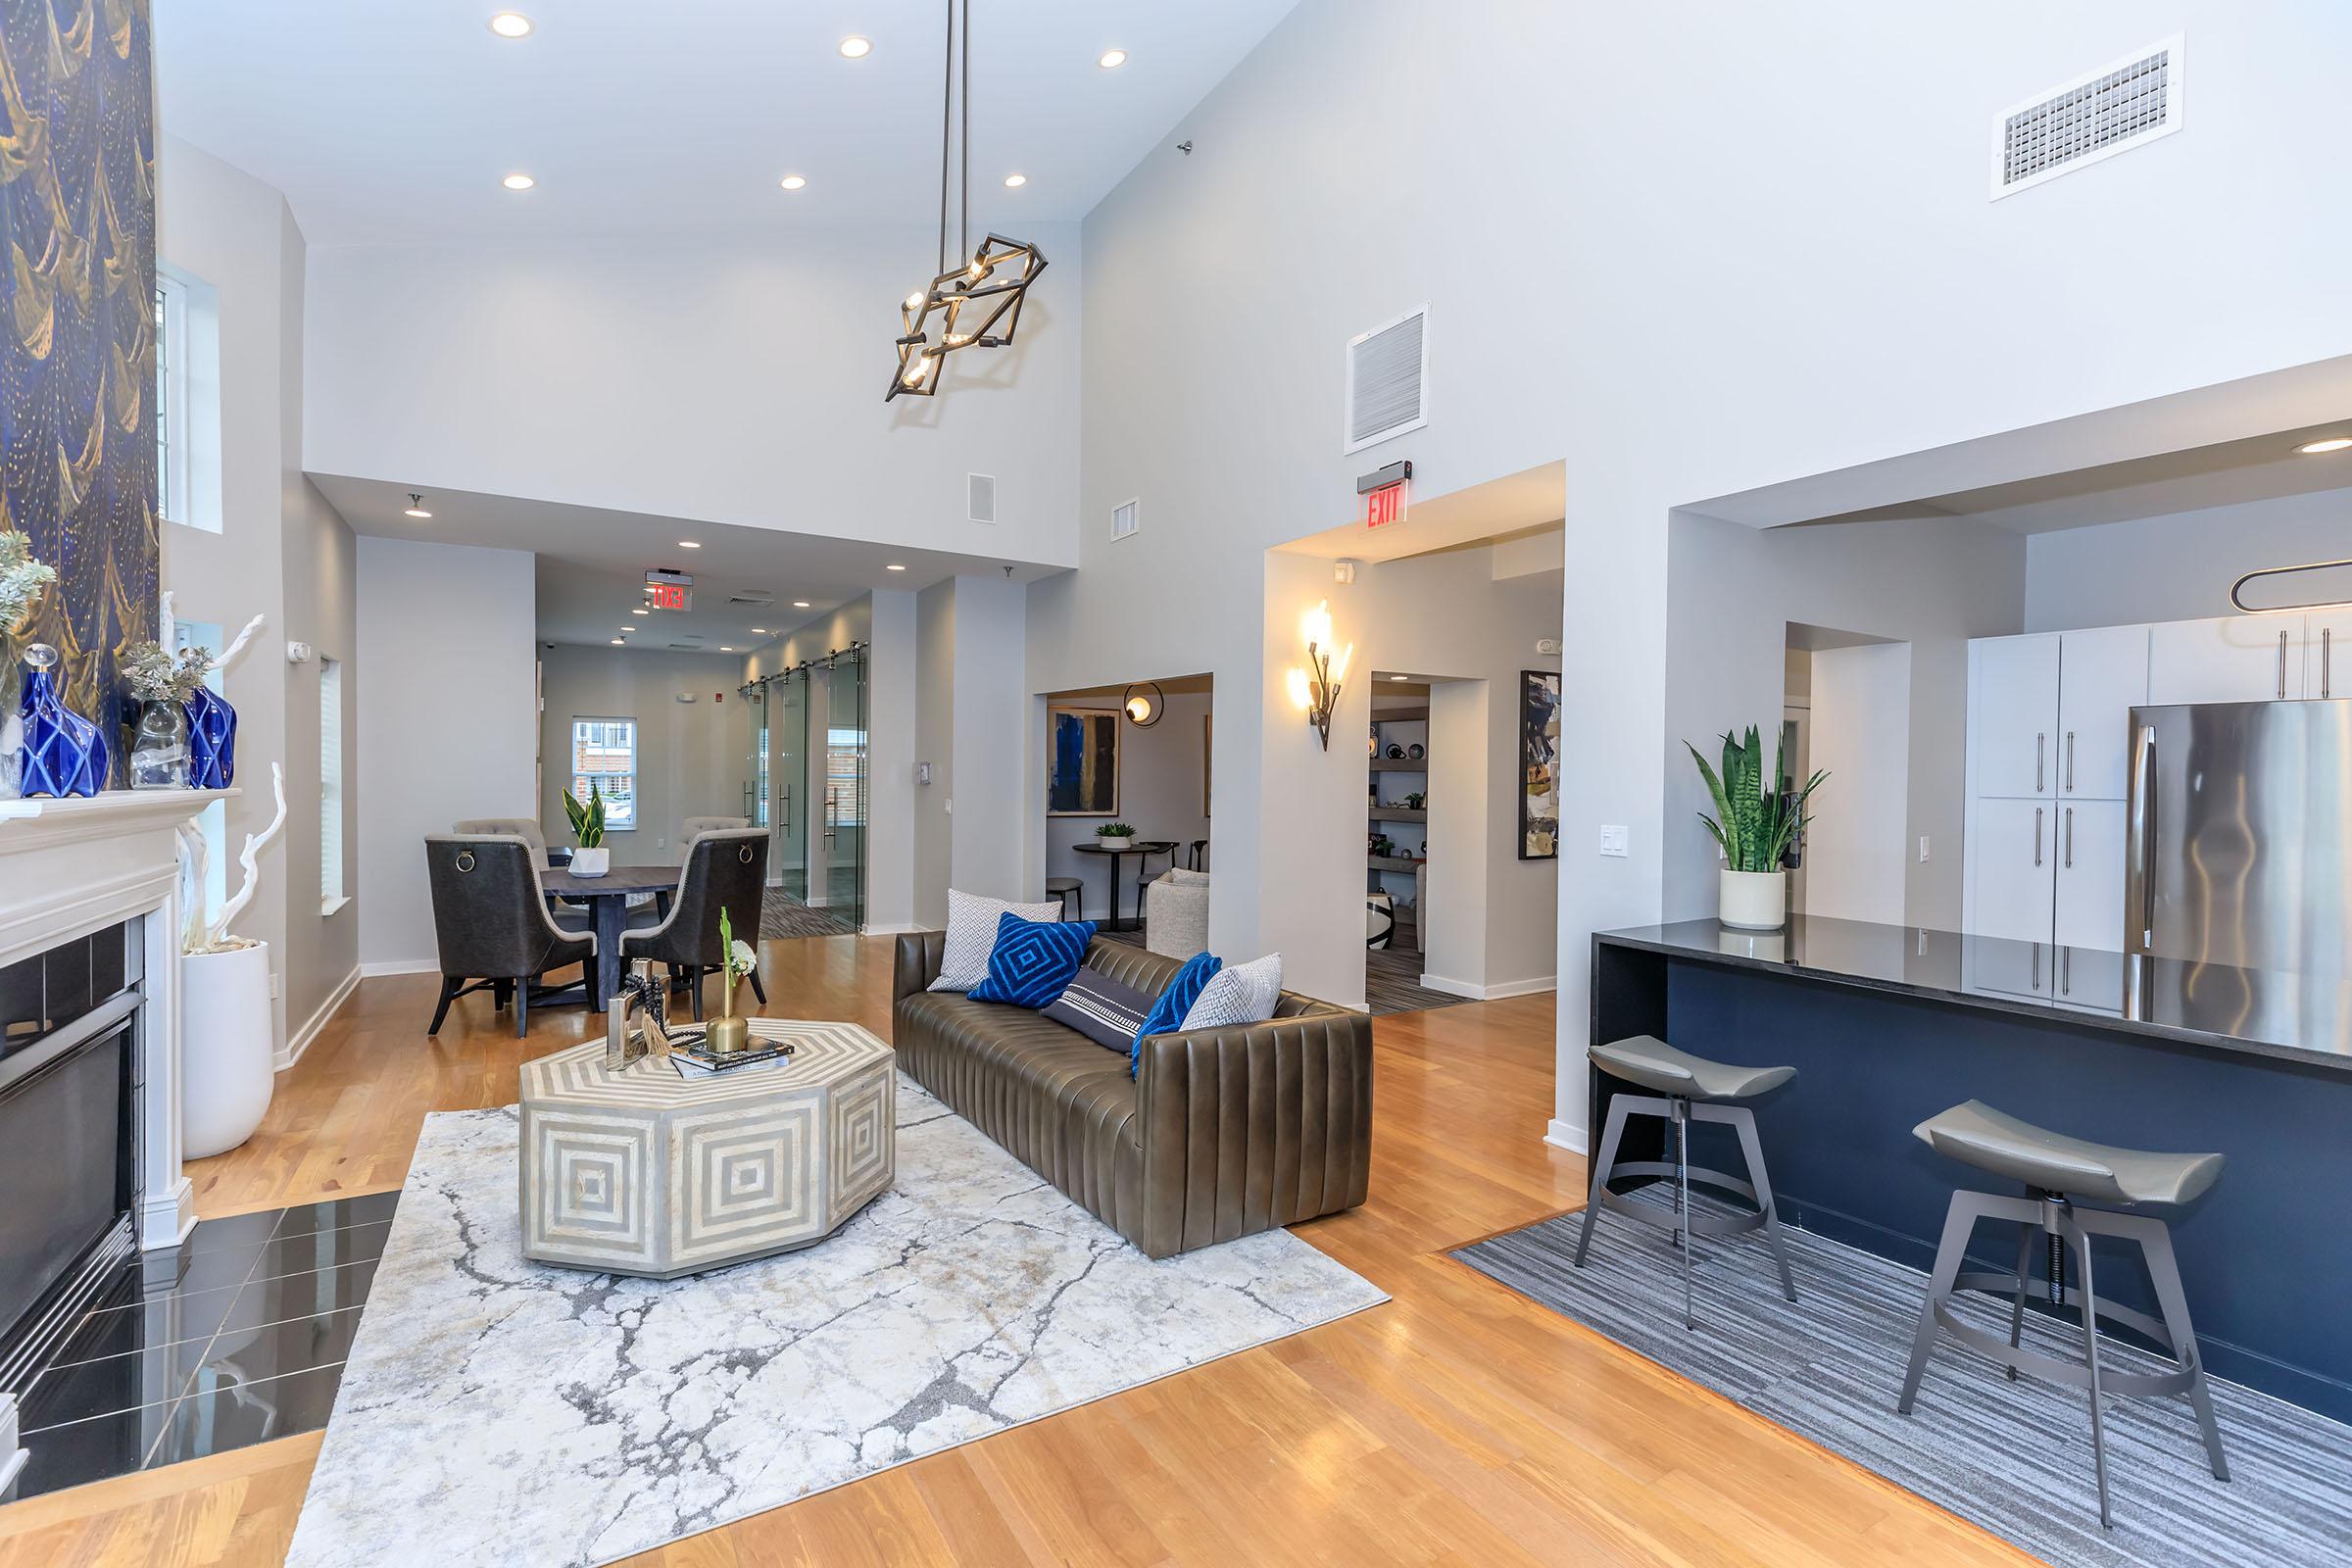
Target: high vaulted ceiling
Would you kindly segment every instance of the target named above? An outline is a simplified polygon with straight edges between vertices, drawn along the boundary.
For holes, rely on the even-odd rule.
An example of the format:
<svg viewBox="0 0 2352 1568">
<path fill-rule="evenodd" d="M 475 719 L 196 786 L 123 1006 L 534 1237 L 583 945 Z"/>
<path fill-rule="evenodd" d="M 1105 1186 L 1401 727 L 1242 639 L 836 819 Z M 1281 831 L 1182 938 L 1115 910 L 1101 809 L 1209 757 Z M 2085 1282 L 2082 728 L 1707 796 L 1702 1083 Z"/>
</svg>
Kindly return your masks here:
<svg viewBox="0 0 2352 1568">
<path fill-rule="evenodd" d="M 716 231 L 791 231 L 795 226 L 937 223 L 945 0 L 164 0 L 155 14 L 161 125 L 284 192 L 311 244 L 389 243 L 531 235 L 651 235 L 684 242 Z M 972 0 L 972 227 L 1020 234 L 1023 222 L 1083 218 L 1273 27 L 1297 0 Z M 490 31 L 489 17 L 511 6 L 535 24 L 530 36 L 510 42 Z M 843 59 L 837 46 L 851 34 L 872 40 L 864 59 Z M 518 195 L 500 186 L 508 173 L 528 172 L 537 186 Z M 1112 47 L 1128 51 L 1126 64 L 1107 71 L 1097 60 Z M 779 188 L 788 173 L 808 180 L 797 192 Z"/>
</svg>

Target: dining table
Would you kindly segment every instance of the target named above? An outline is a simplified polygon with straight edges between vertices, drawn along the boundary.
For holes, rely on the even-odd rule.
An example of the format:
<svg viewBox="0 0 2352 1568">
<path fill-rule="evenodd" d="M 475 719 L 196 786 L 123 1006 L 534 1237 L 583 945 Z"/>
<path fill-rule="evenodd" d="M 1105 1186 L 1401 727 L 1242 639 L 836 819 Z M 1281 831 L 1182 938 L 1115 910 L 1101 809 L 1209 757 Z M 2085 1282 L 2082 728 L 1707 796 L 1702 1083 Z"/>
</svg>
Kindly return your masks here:
<svg viewBox="0 0 2352 1568">
<path fill-rule="evenodd" d="M 605 1012 L 608 1000 L 618 992 L 622 973 L 621 937 L 628 928 L 628 900 L 632 896 L 653 892 L 665 914 L 668 899 L 677 889 L 682 868 L 674 865 L 613 866 L 601 876 L 582 877 L 562 866 L 541 871 L 541 887 L 552 897 L 590 904 L 596 940 L 595 982 L 588 1000 L 594 1011 Z"/>
<path fill-rule="evenodd" d="M 1143 920 L 1143 901 L 1142 880 L 1151 856 L 1161 853 L 1173 857 L 1177 844 L 1173 840 L 1135 840 L 1129 843 L 1097 842 L 1073 847 L 1077 854 L 1107 858 L 1110 862 L 1110 881 L 1107 929 L 1113 931 L 1139 929 Z M 1134 923 L 1122 924 L 1119 915 L 1121 865 L 1124 858 L 1132 853 L 1140 858 L 1136 901 L 1137 911 Z"/>
</svg>

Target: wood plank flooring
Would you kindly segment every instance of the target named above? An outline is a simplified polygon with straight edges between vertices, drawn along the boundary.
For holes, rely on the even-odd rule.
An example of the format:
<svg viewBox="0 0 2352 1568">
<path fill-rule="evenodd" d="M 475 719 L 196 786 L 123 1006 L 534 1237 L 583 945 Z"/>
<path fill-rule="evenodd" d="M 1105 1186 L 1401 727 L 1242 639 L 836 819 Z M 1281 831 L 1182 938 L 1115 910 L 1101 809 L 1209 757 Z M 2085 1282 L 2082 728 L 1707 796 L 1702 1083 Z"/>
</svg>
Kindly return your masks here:
<svg viewBox="0 0 2352 1568">
<path fill-rule="evenodd" d="M 1541 1142 L 1552 1104 L 1552 999 L 1541 996 L 1379 1018 L 1371 1201 L 1298 1232 L 1393 1294 L 1393 1304 L 875 1476 L 632 1559 L 638 1568 L 948 1563 L 1207 1564 L 2019 1564 L 2033 1560 L 1953 1517 L 1449 1261 L 1446 1250 L 1579 1203 L 1583 1162 Z M 579 1008 L 545 1011 L 522 1043 L 481 996 L 463 1000 L 437 1042 L 423 1036 L 435 983 L 422 977 L 368 981 L 280 1085 L 265 1129 L 243 1148 L 191 1168 L 204 1216 L 398 1186 L 425 1112 L 512 1102 L 519 1061 L 589 1037 L 591 1020 Z M 279 1564 L 318 1450 L 315 1435 L 0 1507 L 0 1564 Z M 888 1037 L 890 940 L 842 937 L 766 943 L 761 965 L 775 1016 L 851 1017 Z"/>
</svg>

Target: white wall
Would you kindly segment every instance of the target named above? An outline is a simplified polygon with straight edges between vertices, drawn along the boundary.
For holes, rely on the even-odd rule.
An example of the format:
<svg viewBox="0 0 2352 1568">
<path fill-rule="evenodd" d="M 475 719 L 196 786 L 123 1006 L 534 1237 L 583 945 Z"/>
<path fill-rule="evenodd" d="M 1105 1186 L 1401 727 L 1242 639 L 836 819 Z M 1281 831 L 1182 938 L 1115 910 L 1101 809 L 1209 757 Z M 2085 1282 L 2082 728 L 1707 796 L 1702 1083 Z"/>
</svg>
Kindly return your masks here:
<svg viewBox="0 0 2352 1568">
<path fill-rule="evenodd" d="M 1023 585 L 994 578 L 961 575 L 954 580 L 953 794 L 949 855 L 952 887 L 998 898 L 1042 897 L 1042 876 L 1032 865 L 1043 857 L 1032 804 L 1040 798 L 1043 740 L 1021 687 L 1026 593 Z"/>
<path fill-rule="evenodd" d="M 1024 306 L 1016 345 L 957 365 L 942 397 L 885 402 L 903 294 L 928 276 L 934 235 L 921 229 L 796 235 L 787 243 L 729 241 L 696 231 L 666 245 L 568 240 L 506 245 L 321 248 L 312 256 L 307 465 L 313 471 L 397 481 L 405 488 L 465 490 L 1067 564 L 1073 560 L 1082 244 L 1070 226 L 1047 224 L 1035 236 L 1054 261 Z M 967 472 L 998 477 L 999 523 L 968 521 Z"/>
<path fill-rule="evenodd" d="M 1075 854 L 1075 847 L 1096 842 L 1096 829 L 1116 819 L 1130 823 L 1142 839 L 1176 841 L 1175 864 L 1187 864 L 1191 842 L 1210 837 L 1210 822 L 1202 808 L 1203 724 L 1213 710 L 1210 693 L 1185 693 L 1166 696 L 1163 716 L 1145 728 L 1120 718 L 1119 806 L 1115 816 L 1047 816 L 1042 796 L 1032 799 L 1031 813 L 1046 845 L 1046 872 L 1049 877 L 1071 876 L 1081 879 L 1083 918 L 1107 919 L 1110 864 L 1102 858 Z M 1050 701 L 1048 710 L 1076 709 L 1121 712 L 1121 696 L 1112 693 Z M 1124 919 L 1136 911 L 1135 878 L 1141 862 L 1131 857 L 1122 860 L 1118 907 Z M 1152 874 L 1156 877 L 1168 862 L 1154 858 Z"/>
<path fill-rule="evenodd" d="M 1196 143 L 1192 158 L 1148 160 L 1088 219 L 1081 570 L 1035 593 L 1031 689 L 1102 684 L 1114 660 L 1214 672 L 1220 697 L 1219 801 L 1243 808 L 1267 759 L 1235 705 L 1273 697 L 1258 550 L 1347 517 L 1357 472 L 1407 456 L 1429 496 L 1561 458 L 1567 463 L 1566 731 L 1608 765 L 1569 770 L 1563 807 L 1559 1090 L 1564 1136 L 1581 1137 L 1589 933 L 1659 915 L 1670 858 L 1694 880 L 1709 863 L 1680 797 L 1682 714 L 1669 712 L 1668 514 L 1697 500 L 2338 355 L 2352 348 L 2352 306 L 2332 264 L 2352 238 L 2352 212 L 2298 189 L 2310 149 L 2334 138 L 2334 83 L 2352 64 L 2352 12 L 2210 0 L 1898 7 L 1849 0 L 1791 10 L 1716 1 L 1614 8 L 1306 0 L 1171 135 Z M 2184 27 L 2195 62 L 2193 103 L 2184 132 L 1995 204 L 1985 199 L 1984 138 L 1995 110 L 2138 45 Z M 1431 426 L 1353 457 L 1340 452 L 1342 346 L 1349 335 L 1423 300 L 1431 303 Z M 1702 699 L 1703 724 L 1780 711 L 1778 648 L 1756 660 L 1757 691 Z M 2132 269 L 2051 267 L 2050 258 L 2099 254 L 2119 231 L 2135 235 Z M 1127 496 L 1143 497 L 1143 534 L 1113 545 L 1102 518 Z M 1633 854 L 1618 861 L 1583 850 L 1602 822 L 1629 825 Z M 1530 356 L 1529 310 L 1547 311 L 1557 349 Z M 1220 810 L 1220 873 L 1235 873 L 1236 825 Z M 1137 614 L 1181 581 L 1187 614 Z M 1405 92 L 1318 90 L 1361 80 L 1411 83 Z M 1278 857 L 1271 843 L 1249 860 L 1271 890 Z"/>
<path fill-rule="evenodd" d="M 2025 630 L 2039 631 L 2207 617 L 2235 612 L 2226 597 L 2234 578 L 2256 568 L 2352 557 L 2352 490 L 2333 490 L 2034 535 L 2028 542 Z M 2305 579 L 2309 586 L 2331 593 L 2340 587 L 2341 575 Z M 2276 586 L 2289 595 L 2300 592 L 2290 578 Z"/>
<path fill-rule="evenodd" d="M 569 786 L 571 725 L 575 717 L 620 717 L 637 719 L 637 827 L 608 835 L 615 864 L 679 864 L 683 860 L 682 820 L 689 816 L 744 816 L 753 742 L 748 708 L 738 695 L 742 662 L 737 657 L 560 645 L 540 649 L 542 779 L 535 816 L 551 846 L 572 842 L 563 798 Z M 696 698 L 690 705 L 676 701 L 682 691 Z"/>
<path fill-rule="evenodd" d="M 1836 782 L 1835 803 L 1824 783 L 1807 848 L 1805 908 L 1808 914 L 1901 925 L 1906 919 L 1905 866 L 1916 858 L 1907 852 L 1913 648 L 1906 642 L 1820 650 L 1811 657 L 1811 769 L 1828 771 Z"/>
<path fill-rule="evenodd" d="M 370 974 L 436 970 L 438 960 L 421 839 L 466 818 L 535 815 L 539 720 L 535 704 L 533 624 L 534 562 L 529 554 L 365 536 L 359 540 L 359 663 L 373 672 L 356 709 L 360 775 L 367 805 L 360 848 L 360 961 Z"/>
<path fill-rule="evenodd" d="M 354 977 L 358 963 L 357 912 L 322 909 L 318 661 L 291 666 L 282 655 L 288 640 L 310 641 L 322 656 L 343 660 L 346 708 L 367 686 L 356 654 L 356 546 L 350 528 L 301 471 L 304 240 L 280 193 L 185 143 L 165 135 L 158 144 L 159 255 L 164 265 L 204 284 L 208 340 L 218 339 L 219 532 L 165 524 L 162 580 L 181 620 L 219 623 L 229 637 L 257 612 L 268 626 L 225 677 L 224 694 L 239 712 L 237 786 L 245 793 L 226 807 L 226 850 L 231 857 L 275 814 L 270 764 L 284 763 L 289 815 L 282 836 L 262 853 L 260 888 L 234 930 L 270 943 L 281 993 L 273 1004 L 273 1038 L 281 1066 L 309 1041 Z M 343 843 L 357 845 L 360 810 L 356 733 L 345 731 Z M 355 866 L 346 865 L 346 892 L 360 891 Z M 243 874 L 231 865 L 226 886 L 233 894 Z"/>
</svg>

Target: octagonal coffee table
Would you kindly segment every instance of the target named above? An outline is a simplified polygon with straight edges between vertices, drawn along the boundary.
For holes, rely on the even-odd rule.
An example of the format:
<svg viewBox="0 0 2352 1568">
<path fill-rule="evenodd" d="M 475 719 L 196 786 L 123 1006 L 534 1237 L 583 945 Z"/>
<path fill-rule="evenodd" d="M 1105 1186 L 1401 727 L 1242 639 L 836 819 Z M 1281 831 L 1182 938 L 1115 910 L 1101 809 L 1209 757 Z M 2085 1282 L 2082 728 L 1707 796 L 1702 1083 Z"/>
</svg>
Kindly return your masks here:
<svg viewBox="0 0 2352 1568">
<path fill-rule="evenodd" d="M 792 1041 L 797 1051 L 789 1060 L 684 1078 L 667 1060 L 648 1055 L 617 1071 L 607 1068 L 601 1040 L 531 1061 L 521 1067 L 520 1189 L 523 1255 L 536 1261 L 666 1280 L 823 1241 L 895 1179 L 894 1052 L 886 1043 L 855 1024 L 753 1018 L 755 1038 Z"/>
</svg>

